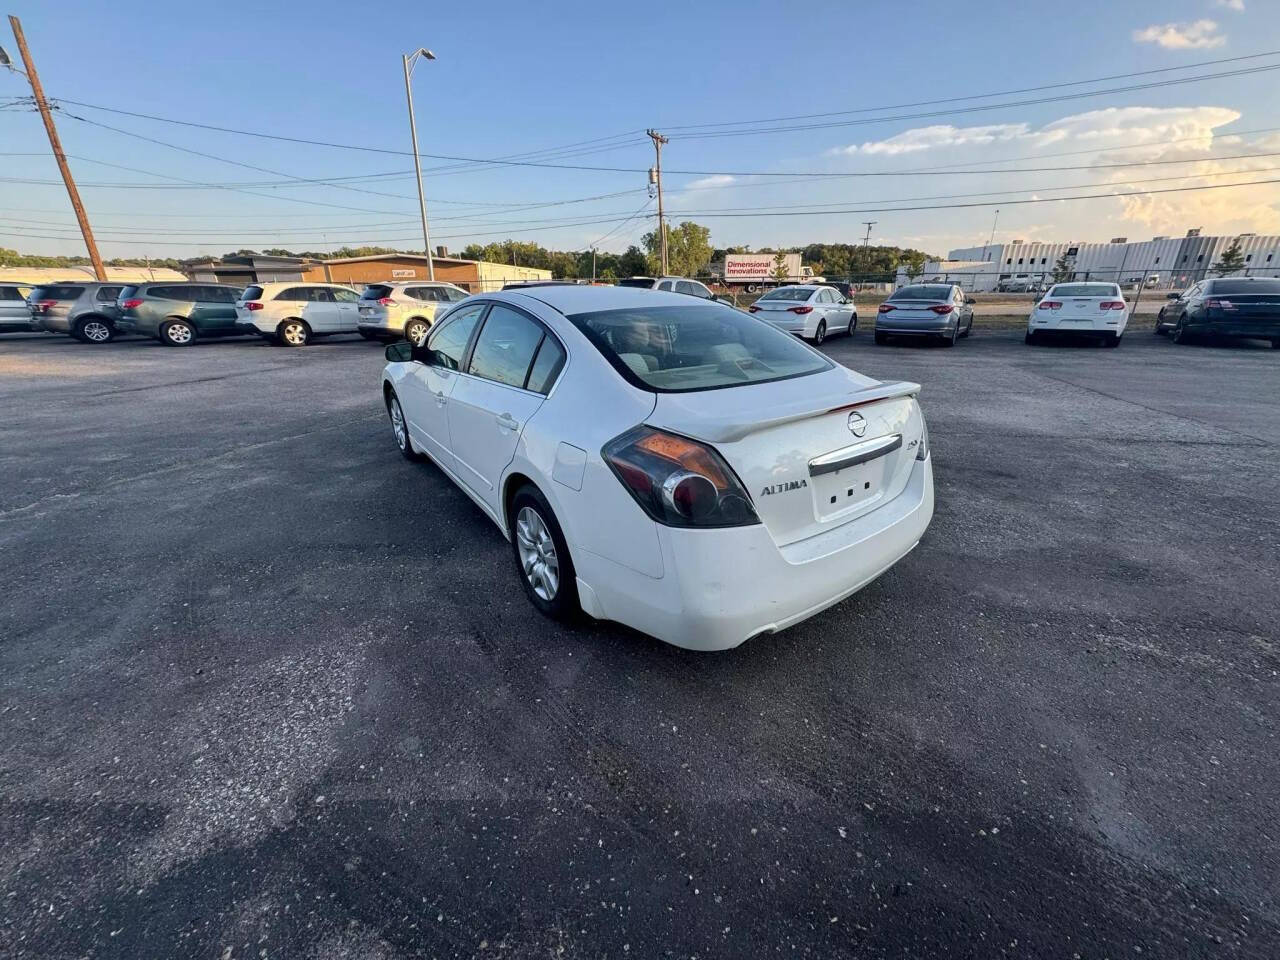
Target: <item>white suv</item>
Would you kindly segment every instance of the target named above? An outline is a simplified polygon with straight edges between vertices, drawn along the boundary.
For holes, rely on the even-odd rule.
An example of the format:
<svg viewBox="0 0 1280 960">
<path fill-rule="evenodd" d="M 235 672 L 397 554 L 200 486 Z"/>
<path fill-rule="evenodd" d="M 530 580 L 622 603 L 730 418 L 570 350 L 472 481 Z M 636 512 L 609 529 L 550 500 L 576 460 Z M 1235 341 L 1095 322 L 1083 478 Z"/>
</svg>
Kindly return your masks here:
<svg viewBox="0 0 1280 960">
<path fill-rule="evenodd" d="M 332 334 L 357 332 L 359 316 L 358 307 L 360 296 L 353 288 L 333 284 L 290 282 L 271 282 L 247 286 L 235 303 L 237 329 L 244 333 L 256 333 L 273 342 L 292 347 L 304 346 L 316 337 Z"/>
<path fill-rule="evenodd" d="M 470 294 L 459 287 L 445 283 L 411 281 L 411 282 L 368 285 L 361 295 L 359 306 L 359 332 L 367 338 L 404 338 L 416 343 L 423 342 L 437 312 L 467 298 Z"/>
</svg>

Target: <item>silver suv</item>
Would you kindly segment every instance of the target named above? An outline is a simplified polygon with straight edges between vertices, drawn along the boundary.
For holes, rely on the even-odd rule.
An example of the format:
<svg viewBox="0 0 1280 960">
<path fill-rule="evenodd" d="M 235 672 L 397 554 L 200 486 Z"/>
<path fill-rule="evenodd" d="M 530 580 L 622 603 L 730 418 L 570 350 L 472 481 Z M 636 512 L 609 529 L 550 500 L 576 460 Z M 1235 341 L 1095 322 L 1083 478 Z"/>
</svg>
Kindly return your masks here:
<svg viewBox="0 0 1280 960">
<path fill-rule="evenodd" d="M 27 304 L 26 297 L 30 288 L 24 285 L 9 283 L 0 283 L 0 333 L 29 332 L 34 329 L 30 311 Z"/>
<path fill-rule="evenodd" d="M 115 303 L 125 284 L 96 282 L 63 282 L 38 286 L 31 291 L 28 300 L 32 322 L 39 329 L 67 334 L 83 342 L 97 344 L 110 342 L 116 335 L 116 321 L 119 315 Z"/>
<path fill-rule="evenodd" d="M 415 343 L 422 343 L 438 311 L 443 311 L 471 295 L 464 290 L 449 283 L 413 281 L 401 283 L 370 284 L 362 292 L 358 306 L 358 332 L 367 339 L 405 338 Z"/>
</svg>

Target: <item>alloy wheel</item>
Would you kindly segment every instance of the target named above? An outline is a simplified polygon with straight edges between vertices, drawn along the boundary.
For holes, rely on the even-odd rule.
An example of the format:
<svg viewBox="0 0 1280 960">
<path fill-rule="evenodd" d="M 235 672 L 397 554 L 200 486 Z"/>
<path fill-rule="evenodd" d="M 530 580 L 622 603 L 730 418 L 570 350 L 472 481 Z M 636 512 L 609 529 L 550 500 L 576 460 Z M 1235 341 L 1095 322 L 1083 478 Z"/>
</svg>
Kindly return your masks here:
<svg viewBox="0 0 1280 960">
<path fill-rule="evenodd" d="M 425 342 L 428 327 L 423 321 L 413 321 L 405 329 L 406 338 L 413 344 L 420 346 Z"/>
<path fill-rule="evenodd" d="M 85 323 L 82 328 L 82 333 L 86 340 L 96 343 L 103 343 L 111 340 L 111 330 L 106 324 L 100 321 L 92 320 Z"/>
<path fill-rule="evenodd" d="M 820 320 L 815 332 L 814 341 L 813 341 L 815 345 L 820 345 L 824 342 L 826 333 L 826 325 L 825 320 Z"/>
<path fill-rule="evenodd" d="M 522 569 L 531 588 L 538 597 L 548 602 L 554 600 L 559 588 L 559 564 L 553 539 L 543 519 L 533 507 L 523 506 L 517 515 L 515 531 Z"/>
<path fill-rule="evenodd" d="M 307 336 L 305 328 L 301 323 L 295 322 L 289 322 L 283 328 L 282 333 L 282 337 L 287 344 L 291 346 L 304 346 L 307 342 Z"/>
<path fill-rule="evenodd" d="M 189 344 L 193 338 L 193 332 L 191 327 L 185 323 L 179 322 L 175 322 L 170 324 L 166 329 L 166 335 L 170 342 L 174 344 L 181 345 Z"/>
<path fill-rule="evenodd" d="M 407 431 L 402 411 L 398 399 L 394 397 L 389 402 L 389 413 L 394 436 L 398 447 L 402 451 L 406 450 L 407 440 Z"/>
</svg>

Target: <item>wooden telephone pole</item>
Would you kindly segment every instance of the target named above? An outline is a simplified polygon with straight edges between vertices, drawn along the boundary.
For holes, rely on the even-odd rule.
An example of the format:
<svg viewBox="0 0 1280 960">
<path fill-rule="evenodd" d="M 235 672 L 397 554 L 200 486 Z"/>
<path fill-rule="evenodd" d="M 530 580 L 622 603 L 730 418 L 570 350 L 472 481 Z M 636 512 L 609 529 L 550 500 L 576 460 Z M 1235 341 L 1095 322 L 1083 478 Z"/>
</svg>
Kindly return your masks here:
<svg viewBox="0 0 1280 960">
<path fill-rule="evenodd" d="M 654 130 L 649 128 L 647 135 L 653 140 L 655 148 L 656 162 L 655 166 L 658 208 L 658 231 L 661 267 L 661 272 L 664 276 L 668 274 L 667 234 L 665 224 L 663 209 L 663 195 L 661 173 L 661 147 L 670 141 Z"/>
<path fill-rule="evenodd" d="M 66 187 L 98 281 L 108 280 L 105 267 L 98 251 L 87 216 L 73 178 L 55 126 L 54 121 L 21 27 L 20 20 L 11 14 L 9 19 L 33 94 L 36 105 L 40 113 L 56 160 Z"/>
</svg>

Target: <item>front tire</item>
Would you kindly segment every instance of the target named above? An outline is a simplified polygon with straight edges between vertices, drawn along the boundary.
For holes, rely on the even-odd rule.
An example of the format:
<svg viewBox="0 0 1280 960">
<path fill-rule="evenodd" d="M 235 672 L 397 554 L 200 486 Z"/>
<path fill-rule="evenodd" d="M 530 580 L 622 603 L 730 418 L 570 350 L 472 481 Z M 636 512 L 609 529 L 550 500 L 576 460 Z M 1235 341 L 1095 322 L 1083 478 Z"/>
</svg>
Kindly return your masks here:
<svg viewBox="0 0 1280 960">
<path fill-rule="evenodd" d="M 572 618 L 579 609 L 575 571 L 564 536 L 552 510 L 542 493 L 533 485 L 524 485 L 513 497 L 510 510 L 510 530 L 513 553 L 522 585 L 529 600 L 542 614 L 552 619 L 564 621 Z"/>
<path fill-rule="evenodd" d="M 92 344 L 103 344 L 108 343 L 114 338 L 115 332 L 113 326 L 107 321 L 97 317 L 90 317 L 79 320 L 72 335 L 82 342 Z"/>
<path fill-rule="evenodd" d="M 166 322 L 160 329 L 160 339 L 166 346 L 188 346 L 195 342 L 197 336 L 195 327 L 187 320 L 178 318 Z"/>
<path fill-rule="evenodd" d="M 304 347 L 311 341 L 311 332 L 307 324 L 303 321 L 295 319 L 283 321 L 278 329 L 278 341 L 281 345 L 289 347 Z"/>
<path fill-rule="evenodd" d="M 412 318 L 405 326 L 404 330 L 405 338 L 411 343 L 421 346 L 425 341 L 430 326 L 426 321 L 421 318 Z"/>
<path fill-rule="evenodd" d="M 1170 334 L 1170 338 L 1174 344 L 1185 345 L 1190 342 L 1190 335 L 1186 330 L 1185 325 L 1182 318 L 1180 317 Z"/>
<path fill-rule="evenodd" d="M 825 320 L 820 320 L 815 332 L 812 342 L 816 346 L 820 345 L 824 342 L 826 335 L 826 325 Z"/>
<path fill-rule="evenodd" d="M 415 463 L 419 458 L 412 445 L 402 407 L 394 390 L 390 390 L 386 397 L 386 405 L 395 441 L 398 449 L 404 458 Z"/>
</svg>

